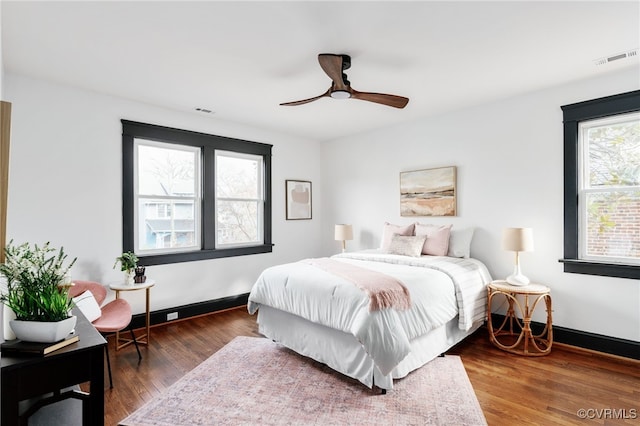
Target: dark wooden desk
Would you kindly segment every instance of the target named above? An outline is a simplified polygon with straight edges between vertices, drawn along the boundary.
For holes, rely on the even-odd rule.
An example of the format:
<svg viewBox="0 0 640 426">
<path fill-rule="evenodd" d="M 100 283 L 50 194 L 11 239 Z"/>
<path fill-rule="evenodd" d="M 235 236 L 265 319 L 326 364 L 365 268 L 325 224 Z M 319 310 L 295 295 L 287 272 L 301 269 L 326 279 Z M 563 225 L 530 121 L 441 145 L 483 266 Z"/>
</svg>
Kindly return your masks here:
<svg viewBox="0 0 640 426">
<path fill-rule="evenodd" d="M 80 337 L 79 341 L 45 356 L 6 356 L 0 353 L 1 374 L 0 379 L 0 394 L 1 400 L 0 425 L 11 426 L 27 423 L 27 418 L 20 418 L 25 414 L 30 415 L 30 412 L 20 413 L 19 403 L 24 400 L 35 398 L 54 391 L 51 402 L 69 397 L 76 397 L 83 400 L 82 421 L 84 425 L 104 425 L 104 348 L 106 341 L 77 309 L 73 311 L 78 318 L 75 330 Z M 54 394 L 62 389 L 85 382 L 90 382 L 90 390 L 88 394 L 77 391 L 64 395 Z"/>
</svg>

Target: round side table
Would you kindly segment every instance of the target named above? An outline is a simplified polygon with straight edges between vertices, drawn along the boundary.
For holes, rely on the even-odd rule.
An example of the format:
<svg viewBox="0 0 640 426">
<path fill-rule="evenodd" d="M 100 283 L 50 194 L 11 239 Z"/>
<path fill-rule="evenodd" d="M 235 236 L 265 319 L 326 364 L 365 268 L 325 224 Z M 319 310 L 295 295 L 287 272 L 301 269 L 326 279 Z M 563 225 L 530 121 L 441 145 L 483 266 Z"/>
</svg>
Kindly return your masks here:
<svg viewBox="0 0 640 426">
<path fill-rule="evenodd" d="M 552 302 L 549 287 L 539 284 L 531 284 L 524 286 L 513 286 L 504 281 L 494 281 L 488 285 L 487 314 L 487 323 L 490 340 L 495 346 L 505 351 L 516 354 L 528 356 L 543 356 L 550 353 L 553 340 L 552 325 Z M 497 295 L 503 295 L 508 302 L 508 308 L 504 319 L 498 328 L 494 328 L 491 313 L 493 298 Z M 532 315 L 541 299 L 546 303 L 547 319 L 544 329 L 540 334 L 534 335 L 530 327 Z M 522 305 L 516 296 L 521 296 L 524 300 Z M 515 307 L 520 312 L 517 316 Z"/>
<path fill-rule="evenodd" d="M 113 283 L 109 285 L 110 289 L 115 291 L 115 295 L 116 299 L 120 298 L 120 292 L 145 290 L 146 294 L 145 330 L 145 333 L 135 337 L 138 344 L 149 345 L 150 339 L 150 290 L 155 284 L 155 280 L 147 278 L 144 283 L 127 284 L 119 283 Z M 116 351 L 117 351 L 128 345 L 133 343 L 132 339 L 125 338 L 120 336 L 120 332 L 116 330 Z"/>
</svg>

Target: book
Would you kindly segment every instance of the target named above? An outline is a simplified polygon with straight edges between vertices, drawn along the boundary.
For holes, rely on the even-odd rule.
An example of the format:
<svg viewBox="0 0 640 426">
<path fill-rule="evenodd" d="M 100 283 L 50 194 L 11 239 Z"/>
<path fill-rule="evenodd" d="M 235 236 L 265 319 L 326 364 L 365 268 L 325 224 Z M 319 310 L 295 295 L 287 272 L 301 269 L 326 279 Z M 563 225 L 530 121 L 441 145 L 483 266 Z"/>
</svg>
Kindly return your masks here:
<svg viewBox="0 0 640 426">
<path fill-rule="evenodd" d="M 51 343 L 33 342 L 22 341 L 18 339 L 10 340 L 3 342 L 0 346 L 0 351 L 2 354 L 13 355 L 17 355 L 21 354 L 28 355 L 38 355 L 43 356 L 74 343 L 80 340 L 78 335 L 72 335 L 60 341 Z"/>
</svg>

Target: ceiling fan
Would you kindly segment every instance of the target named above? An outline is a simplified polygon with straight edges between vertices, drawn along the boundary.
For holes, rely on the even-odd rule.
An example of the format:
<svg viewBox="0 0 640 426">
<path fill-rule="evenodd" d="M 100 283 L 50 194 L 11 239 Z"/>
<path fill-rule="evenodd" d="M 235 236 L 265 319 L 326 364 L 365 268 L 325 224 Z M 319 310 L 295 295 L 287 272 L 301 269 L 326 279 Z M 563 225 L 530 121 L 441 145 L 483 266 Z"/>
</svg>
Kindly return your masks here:
<svg viewBox="0 0 640 426">
<path fill-rule="evenodd" d="M 318 54 L 318 60 L 324 72 L 331 78 L 332 83 L 329 89 L 323 94 L 307 99 L 290 102 L 281 103 L 280 105 L 289 106 L 293 106 L 305 104 L 319 99 L 325 97 L 330 97 L 336 99 L 346 99 L 350 98 L 368 101 L 397 108 L 404 108 L 410 99 L 395 95 L 367 92 L 358 92 L 352 88 L 346 74 L 342 71 L 349 69 L 351 65 L 351 59 L 349 55 L 343 54 Z"/>
</svg>

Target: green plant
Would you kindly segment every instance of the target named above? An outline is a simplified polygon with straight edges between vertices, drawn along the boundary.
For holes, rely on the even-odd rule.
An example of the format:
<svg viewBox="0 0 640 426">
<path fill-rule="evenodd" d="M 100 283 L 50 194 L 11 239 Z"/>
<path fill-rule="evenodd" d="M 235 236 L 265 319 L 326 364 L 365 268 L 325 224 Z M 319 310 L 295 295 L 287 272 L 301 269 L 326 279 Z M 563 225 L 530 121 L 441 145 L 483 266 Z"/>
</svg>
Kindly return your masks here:
<svg viewBox="0 0 640 426">
<path fill-rule="evenodd" d="M 137 265 L 139 259 L 133 252 L 129 251 L 121 254 L 121 256 L 117 257 L 113 268 L 115 269 L 119 262 L 121 267 L 121 271 L 125 271 L 132 272 Z"/>
<path fill-rule="evenodd" d="M 7 291 L 0 296 L 0 301 L 14 311 L 17 320 L 34 321 L 60 321 L 69 317 L 69 311 L 73 306 L 73 302 L 68 296 L 68 288 L 60 285 L 77 258 L 74 258 L 66 267 L 64 264 L 67 257 L 62 247 L 58 251 L 50 246 L 49 242 L 41 246 L 36 245 L 32 247 L 28 242 L 14 247 L 12 239 L 5 248 L 5 263 L 0 264 L 0 272 L 7 280 Z"/>
</svg>

